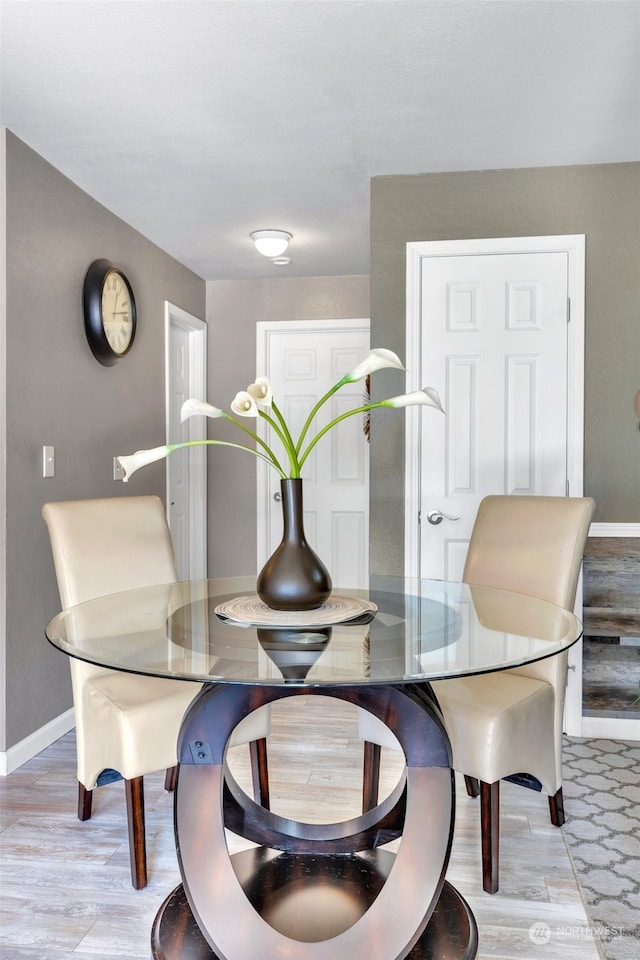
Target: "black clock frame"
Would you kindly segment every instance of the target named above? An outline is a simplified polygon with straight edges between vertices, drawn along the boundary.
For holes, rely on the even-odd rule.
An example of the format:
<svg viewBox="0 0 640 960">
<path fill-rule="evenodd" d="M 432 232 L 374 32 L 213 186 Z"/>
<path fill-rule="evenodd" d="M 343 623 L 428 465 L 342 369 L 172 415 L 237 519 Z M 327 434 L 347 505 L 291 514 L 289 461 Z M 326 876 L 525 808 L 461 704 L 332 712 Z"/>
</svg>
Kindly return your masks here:
<svg viewBox="0 0 640 960">
<path fill-rule="evenodd" d="M 120 269 L 105 259 L 98 259 L 91 264 L 85 277 L 83 288 L 83 310 L 85 330 L 89 345 L 96 359 L 105 366 L 111 366 L 130 351 L 134 341 L 136 332 L 137 316 L 135 300 L 132 288 L 127 278 Z M 116 272 L 121 277 L 128 291 L 131 305 L 132 327 L 131 339 L 126 349 L 121 354 L 114 351 L 107 339 L 103 324 L 102 309 L 102 294 L 105 283 L 110 274 Z"/>
</svg>

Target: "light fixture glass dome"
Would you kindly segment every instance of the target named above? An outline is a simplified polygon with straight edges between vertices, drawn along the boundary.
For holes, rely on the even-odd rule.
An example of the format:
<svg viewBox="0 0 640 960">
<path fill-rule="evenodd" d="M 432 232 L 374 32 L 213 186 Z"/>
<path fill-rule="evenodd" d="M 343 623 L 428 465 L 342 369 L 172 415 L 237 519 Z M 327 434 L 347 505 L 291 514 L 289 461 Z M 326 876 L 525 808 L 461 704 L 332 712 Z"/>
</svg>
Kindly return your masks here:
<svg viewBox="0 0 640 960">
<path fill-rule="evenodd" d="M 292 238 L 292 234 L 286 231 L 271 229 L 263 229 L 251 233 L 250 236 L 259 252 L 265 256 L 271 258 L 278 257 L 283 254 Z"/>
</svg>

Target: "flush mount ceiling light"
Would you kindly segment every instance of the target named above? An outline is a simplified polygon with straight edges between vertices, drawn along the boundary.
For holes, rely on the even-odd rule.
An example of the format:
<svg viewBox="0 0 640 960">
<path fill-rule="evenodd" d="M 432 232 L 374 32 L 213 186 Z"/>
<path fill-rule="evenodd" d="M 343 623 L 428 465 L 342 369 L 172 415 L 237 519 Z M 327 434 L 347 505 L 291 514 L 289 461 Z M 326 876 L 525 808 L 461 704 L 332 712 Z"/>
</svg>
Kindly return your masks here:
<svg viewBox="0 0 640 960">
<path fill-rule="evenodd" d="M 265 229 L 251 232 L 250 236 L 259 252 L 270 259 L 279 258 L 283 254 L 292 238 L 292 234 L 283 230 Z"/>
</svg>

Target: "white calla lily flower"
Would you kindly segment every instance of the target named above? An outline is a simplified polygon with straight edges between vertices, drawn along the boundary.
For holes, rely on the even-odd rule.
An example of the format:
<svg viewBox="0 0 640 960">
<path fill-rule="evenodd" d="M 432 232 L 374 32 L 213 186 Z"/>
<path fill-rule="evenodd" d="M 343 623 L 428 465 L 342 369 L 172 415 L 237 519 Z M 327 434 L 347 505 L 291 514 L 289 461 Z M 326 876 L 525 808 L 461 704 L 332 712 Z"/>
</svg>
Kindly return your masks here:
<svg viewBox="0 0 640 960">
<path fill-rule="evenodd" d="M 212 418 L 218 418 L 226 416 L 224 411 L 208 403 L 194 398 L 191 398 L 184 402 L 181 408 L 180 420 L 181 424 L 191 417 L 197 415 L 203 415 Z"/>
<path fill-rule="evenodd" d="M 421 392 L 425 393 L 432 401 L 431 405 L 438 409 L 443 413 L 445 413 L 444 409 L 442 406 L 439 394 L 435 388 L 427 386 L 428 387 L 423 387 Z"/>
<path fill-rule="evenodd" d="M 444 413 L 438 393 L 434 388 L 427 387 L 420 390 L 381 401 L 379 405 L 395 408 L 402 408 L 414 405 L 422 405 L 434 407 Z"/>
<path fill-rule="evenodd" d="M 166 445 L 154 448 L 138 451 L 132 455 L 124 456 L 118 456 L 117 459 L 125 473 L 123 478 L 123 482 L 127 482 L 130 478 L 132 474 L 142 467 L 165 458 L 174 449 L 173 445 Z"/>
<path fill-rule="evenodd" d="M 370 351 L 368 355 L 345 377 L 343 382 L 348 383 L 355 382 L 378 370 L 386 368 L 393 368 L 406 370 L 399 358 L 393 351 L 382 348 L 377 348 Z"/>
<path fill-rule="evenodd" d="M 126 481 L 141 467 L 165 457 L 179 449 L 202 444 L 231 447 L 249 453 L 273 467 L 283 479 L 300 478 L 302 469 L 309 456 L 323 436 L 346 419 L 381 407 L 400 408 L 417 405 L 434 407 L 444 413 L 438 392 L 431 387 L 372 403 L 368 401 L 340 413 L 323 426 L 317 427 L 315 434 L 308 439 L 318 413 L 334 394 L 347 384 L 366 378 L 375 371 L 387 368 L 406 370 L 398 356 L 391 350 L 378 348 L 369 351 L 365 358 L 337 382 L 314 404 L 297 436 L 292 436 L 289 426 L 273 398 L 271 384 L 267 377 L 259 377 L 244 391 L 237 393 L 231 405 L 231 412 L 240 418 L 261 418 L 271 429 L 282 446 L 287 461 L 280 462 L 281 454 L 273 450 L 259 432 L 223 410 L 201 400 L 190 398 L 181 406 L 181 423 L 195 415 L 226 419 L 251 439 L 251 446 L 220 439 L 203 439 L 171 444 L 117 458 L 124 469 Z"/>
<path fill-rule="evenodd" d="M 247 391 L 259 405 L 270 407 L 272 402 L 272 390 L 268 378 L 264 377 L 257 377 L 255 381 L 247 387 Z"/>
<path fill-rule="evenodd" d="M 236 415 L 244 417 L 258 417 L 258 411 L 256 402 L 248 391 L 239 391 L 231 404 L 231 409 Z"/>
</svg>

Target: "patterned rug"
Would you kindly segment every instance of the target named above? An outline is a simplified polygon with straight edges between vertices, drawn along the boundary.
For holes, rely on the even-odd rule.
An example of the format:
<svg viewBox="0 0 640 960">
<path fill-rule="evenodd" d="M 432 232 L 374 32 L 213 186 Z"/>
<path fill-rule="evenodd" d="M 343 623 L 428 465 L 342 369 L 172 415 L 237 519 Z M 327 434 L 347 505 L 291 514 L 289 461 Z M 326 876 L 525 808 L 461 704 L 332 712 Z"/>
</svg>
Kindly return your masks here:
<svg viewBox="0 0 640 960">
<path fill-rule="evenodd" d="M 582 890 L 586 908 L 593 924 L 592 935 L 600 941 L 602 951 L 607 960 L 638 960 L 640 956 L 640 742 L 565 738 L 563 753 L 565 813 L 566 821 L 563 830 Z"/>
</svg>

